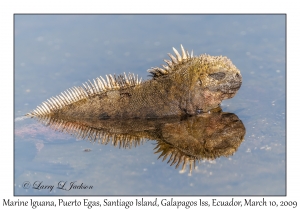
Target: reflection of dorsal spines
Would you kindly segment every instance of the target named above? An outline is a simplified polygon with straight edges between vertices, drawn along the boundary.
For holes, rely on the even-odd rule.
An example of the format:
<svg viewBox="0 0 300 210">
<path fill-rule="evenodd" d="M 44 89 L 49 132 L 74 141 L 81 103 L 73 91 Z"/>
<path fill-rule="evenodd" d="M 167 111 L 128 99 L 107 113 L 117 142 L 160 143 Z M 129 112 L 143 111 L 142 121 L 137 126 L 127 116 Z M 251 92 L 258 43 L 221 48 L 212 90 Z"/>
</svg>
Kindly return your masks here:
<svg viewBox="0 0 300 210">
<path fill-rule="evenodd" d="M 185 171 L 187 164 L 189 165 L 189 174 L 191 174 L 193 169 L 195 169 L 197 158 L 184 153 L 180 150 L 173 146 L 165 142 L 161 141 L 159 141 L 154 149 L 155 150 L 157 151 L 153 152 L 156 154 L 161 152 L 161 153 L 158 158 L 159 160 L 162 156 L 163 157 L 162 161 L 165 161 L 169 156 L 169 160 L 166 162 L 172 166 L 175 164 L 176 164 L 175 168 L 177 169 L 181 164 L 182 166 L 182 171 Z"/>
<path fill-rule="evenodd" d="M 134 147 L 139 146 L 144 143 L 146 139 L 137 135 L 123 134 L 114 133 L 113 131 L 109 131 L 105 129 L 98 129 L 86 126 L 82 124 L 61 119 L 57 119 L 49 116 L 44 116 L 40 117 L 35 117 L 38 121 L 56 131 L 67 133 L 73 136 L 77 139 L 82 140 L 88 140 L 91 142 L 96 142 L 107 145 L 109 142 L 116 147 L 119 146 L 119 148 L 130 148 Z"/>
<path fill-rule="evenodd" d="M 141 145 L 146 141 L 145 139 L 133 136 L 125 135 L 113 135 L 111 138 L 111 142 L 115 147 L 119 146 L 119 148 L 132 148 L 132 146 L 136 147 Z"/>
</svg>

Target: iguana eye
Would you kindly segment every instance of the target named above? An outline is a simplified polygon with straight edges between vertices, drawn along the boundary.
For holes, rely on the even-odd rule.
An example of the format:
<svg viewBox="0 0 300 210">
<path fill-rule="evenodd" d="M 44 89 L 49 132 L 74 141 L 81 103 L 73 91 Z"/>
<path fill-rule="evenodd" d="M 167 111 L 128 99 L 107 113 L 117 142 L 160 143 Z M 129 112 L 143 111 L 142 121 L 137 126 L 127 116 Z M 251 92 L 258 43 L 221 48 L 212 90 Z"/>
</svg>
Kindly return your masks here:
<svg viewBox="0 0 300 210">
<path fill-rule="evenodd" d="M 211 74 L 207 75 L 217 80 L 221 80 L 222 79 L 225 77 L 225 73 L 223 72 L 220 72 Z"/>
</svg>

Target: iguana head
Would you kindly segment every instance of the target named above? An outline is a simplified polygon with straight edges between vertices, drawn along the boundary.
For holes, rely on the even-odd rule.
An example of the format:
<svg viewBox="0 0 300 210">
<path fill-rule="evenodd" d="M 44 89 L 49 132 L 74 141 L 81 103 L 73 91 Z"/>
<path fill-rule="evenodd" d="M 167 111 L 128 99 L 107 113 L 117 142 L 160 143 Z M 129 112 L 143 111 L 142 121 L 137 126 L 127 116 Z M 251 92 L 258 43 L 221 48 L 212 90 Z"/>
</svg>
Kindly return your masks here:
<svg viewBox="0 0 300 210">
<path fill-rule="evenodd" d="M 187 114 L 193 115 L 200 111 L 206 112 L 219 106 L 222 100 L 232 98 L 238 91 L 242 83 L 242 77 L 239 70 L 237 69 L 227 57 L 219 56 L 211 56 L 206 54 L 198 56 L 193 56 L 193 50 L 190 55 L 181 44 L 182 55 L 179 54 L 177 50 L 173 47 L 176 57 L 171 54 L 168 54 L 172 60 L 164 60 L 169 66 L 161 65 L 164 67 L 162 68 L 155 67 L 147 71 L 153 75 L 153 79 L 163 79 L 164 77 L 168 77 L 168 81 L 172 80 L 174 85 L 170 88 L 174 89 L 172 94 L 176 96 L 176 90 L 178 90 L 179 107 Z"/>
</svg>

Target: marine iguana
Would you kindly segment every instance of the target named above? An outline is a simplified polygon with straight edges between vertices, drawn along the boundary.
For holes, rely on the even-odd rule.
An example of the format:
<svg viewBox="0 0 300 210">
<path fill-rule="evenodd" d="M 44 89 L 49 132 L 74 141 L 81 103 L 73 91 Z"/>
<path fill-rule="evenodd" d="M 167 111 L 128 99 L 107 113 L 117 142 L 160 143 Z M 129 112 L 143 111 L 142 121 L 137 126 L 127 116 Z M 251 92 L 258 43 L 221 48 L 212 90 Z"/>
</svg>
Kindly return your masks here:
<svg viewBox="0 0 300 210">
<path fill-rule="evenodd" d="M 92 81 L 88 81 L 81 87 L 74 87 L 69 89 L 57 96 L 51 98 L 44 102 L 26 116 L 45 116 L 49 115 L 59 117 L 66 117 L 70 116 L 74 117 L 88 118 L 97 116 L 100 119 L 159 118 L 170 116 L 197 115 L 200 112 L 207 112 L 219 106 L 222 100 L 232 98 L 238 91 L 242 83 L 242 77 L 239 71 L 227 57 L 219 56 L 212 56 L 205 54 L 198 56 L 194 56 L 192 50 L 191 54 L 181 46 L 182 55 L 173 47 L 176 57 L 169 53 L 168 54 L 171 60 L 163 60 L 167 63 L 161 67 L 153 67 L 147 71 L 152 74 L 152 79 L 144 81 L 134 74 L 114 75 L 106 75 L 106 80 L 100 76 Z"/>
</svg>

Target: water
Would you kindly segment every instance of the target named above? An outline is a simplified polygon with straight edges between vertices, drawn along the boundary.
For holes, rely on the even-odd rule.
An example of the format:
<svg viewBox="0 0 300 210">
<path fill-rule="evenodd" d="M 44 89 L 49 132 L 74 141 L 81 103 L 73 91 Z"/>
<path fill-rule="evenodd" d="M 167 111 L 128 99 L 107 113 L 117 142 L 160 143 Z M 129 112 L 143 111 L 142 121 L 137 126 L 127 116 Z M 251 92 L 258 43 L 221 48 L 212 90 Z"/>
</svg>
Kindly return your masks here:
<svg viewBox="0 0 300 210">
<path fill-rule="evenodd" d="M 286 134 L 285 121 L 286 117 L 285 60 L 285 15 L 279 15 L 86 15 L 15 15 L 15 168 L 14 173 L 15 195 L 286 195 Z M 181 43 L 189 51 L 193 49 L 195 54 L 226 55 L 239 68 L 243 77 L 242 87 L 233 99 L 222 101 L 222 111 L 234 113 L 244 124 L 246 131 L 244 140 L 232 156 L 198 162 L 192 173 L 177 169 L 161 159 L 157 160 L 159 154 L 154 154 L 155 142 L 150 140 L 136 147 L 127 149 L 80 140 L 69 134 L 54 131 L 32 119 L 22 119 L 23 115 L 32 110 L 43 101 L 71 87 L 80 85 L 88 80 L 111 73 L 133 72 L 147 79 L 147 69 L 163 64 L 163 59 L 168 58 L 167 53 L 172 51 L 172 47 L 179 48 Z M 56 189 L 61 181 L 66 182 L 65 188 L 72 182 L 79 185 L 92 186 L 92 189 L 70 190 Z M 39 190 L 31 188 L 25 190 L 22 186 L 25 181 L 41 186 L 55 186 L 52 190 L 48 188 Z"/>
</svg>

